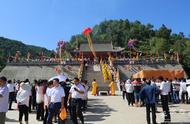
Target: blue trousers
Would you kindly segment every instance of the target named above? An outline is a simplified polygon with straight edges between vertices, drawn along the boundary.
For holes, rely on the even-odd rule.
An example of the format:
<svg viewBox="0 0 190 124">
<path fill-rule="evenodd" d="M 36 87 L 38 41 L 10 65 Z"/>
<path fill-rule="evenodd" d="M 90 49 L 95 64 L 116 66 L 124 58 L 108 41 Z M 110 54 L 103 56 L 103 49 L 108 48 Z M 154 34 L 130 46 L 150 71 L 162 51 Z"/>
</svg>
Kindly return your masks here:
<svg viewBox="0 0 190 124">
<path fill-rule="evenodd" d="M 61 102 L 57 102 L 59 103 L 50 103 L 48 110 L 48 113 L 47 124 L 52 124 L 52 119 L 55 114 L 58 115 L 59 115 L 61 107 Z M 65 121 L 64 121 L 59 118 L 58 124 L 65 124 Z"/>
</svg>

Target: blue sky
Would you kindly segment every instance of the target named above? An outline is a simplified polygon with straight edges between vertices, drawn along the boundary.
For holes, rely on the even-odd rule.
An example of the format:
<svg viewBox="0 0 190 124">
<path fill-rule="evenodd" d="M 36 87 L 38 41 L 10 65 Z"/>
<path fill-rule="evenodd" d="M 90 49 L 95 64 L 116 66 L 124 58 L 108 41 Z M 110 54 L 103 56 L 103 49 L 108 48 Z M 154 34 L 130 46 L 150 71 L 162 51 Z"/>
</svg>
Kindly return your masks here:
<svg viewBox="0 0 190 124">
<path fill-rule="evenodd" d="M 18 40 L 22 41 L 27 44 L 41 46 L 45 47 L 49 49 L 55 49 L 58 40 L 64 40 L 69 41 L 72 35 L 81 33 L 85 27 L 92 27 L 97 24 L 105 20 L 114 19 L 128 19 L 132 21 L 138 20 L 145 24 L 150 23 L 154 25 L 156 29 L 163 24 L 172 29 L 174 33 L 183 32 L 187 35 L 190 34 L 190 0 L 0 0 L 0 36 Z"/>
</svg>

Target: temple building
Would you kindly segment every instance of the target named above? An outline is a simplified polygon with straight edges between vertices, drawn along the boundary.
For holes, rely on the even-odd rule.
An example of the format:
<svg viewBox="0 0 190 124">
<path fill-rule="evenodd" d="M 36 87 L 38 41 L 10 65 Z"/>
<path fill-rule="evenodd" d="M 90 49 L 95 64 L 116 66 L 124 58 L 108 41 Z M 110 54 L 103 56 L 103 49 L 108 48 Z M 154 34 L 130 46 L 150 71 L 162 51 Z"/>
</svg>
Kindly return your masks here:
<svg viewBox="0 0 190 124">
<path fill-rule="evenodd" d="M 118 57 L 123 55 L 124 53 L 125 48 L 117 47 L 113 46 L 112 42 L 93 42 L 94 51 L 95 51 L 97 58 L 104 58 L 109 57 L 110 54 L 113 57 Z M 89 58 L 93 59 L 93 54 L 90 49 L 89 46 L 88 42 L 83 42 L 79 44 L 78 48 L 71 52 L 71 55 L 74 57 L 81 57 L 83 56 L 85 58 Z"/>
</svg>

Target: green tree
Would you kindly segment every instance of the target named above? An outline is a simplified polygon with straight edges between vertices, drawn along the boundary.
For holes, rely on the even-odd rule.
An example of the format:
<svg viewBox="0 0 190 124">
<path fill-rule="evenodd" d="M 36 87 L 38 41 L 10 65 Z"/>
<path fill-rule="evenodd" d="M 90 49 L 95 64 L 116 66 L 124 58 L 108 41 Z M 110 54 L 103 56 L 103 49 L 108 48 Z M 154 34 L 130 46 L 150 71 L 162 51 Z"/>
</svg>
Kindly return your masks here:
<svg viewBox="0 0 190 124">
<path fill-rule="evenodd" d="M 168 29 L 165 25 L 163 25 L 158 29 L 160 30 L 157 30 L 155 34 L 157 38 L 158 37 L 163 38 L 168 40 L 170 37 L 172 31 L 170 30 L 172 29 Z"/>
<path fill-rule="evenodd" d="M 157 54 L 157 51 L 160 55 L 164 55 L 163 54 L 168 52 L 170 47 L 166 39 L 157 37 L 152 37 L 149 41 L 149 45 L 151 53 L 156 54 Z"/>
</svg>

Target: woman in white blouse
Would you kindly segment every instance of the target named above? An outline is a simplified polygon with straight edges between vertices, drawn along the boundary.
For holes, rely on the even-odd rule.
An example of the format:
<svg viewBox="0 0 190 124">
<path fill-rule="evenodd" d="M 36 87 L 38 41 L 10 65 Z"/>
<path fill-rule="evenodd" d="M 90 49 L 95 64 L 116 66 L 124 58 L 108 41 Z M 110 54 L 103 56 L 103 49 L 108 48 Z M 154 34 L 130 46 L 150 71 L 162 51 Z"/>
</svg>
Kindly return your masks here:
<svg viewBox="0 0 190 124">
<path fill-rule="evenodd" d="M 43 83 L 44 81 L 43 80 L 39 80 L 36 87 L 36 100 L 37 106 L 36 104 L 37 110 L 36 119 L 39 120 L 44 120 L 44 88 L 45 88 Z"/>
<path fill-rule="evenodd" d="M 25 83 L 23 81 L 20 85 L 20 88 L 17 94 L 16 100 L 17 100 L 18 107 L 19 113 L 19 120 L 20 124 L 23 124 L 22 121 L 23 114 L 25 116 L 25 120 L 26 124 L 28 124 L 28 113 L 29 99 L 29 95 L 30 95 L 27 89 L 27 87 Z"/>
</svg>

